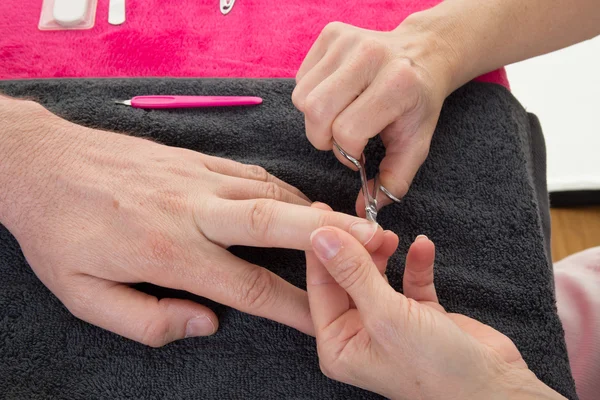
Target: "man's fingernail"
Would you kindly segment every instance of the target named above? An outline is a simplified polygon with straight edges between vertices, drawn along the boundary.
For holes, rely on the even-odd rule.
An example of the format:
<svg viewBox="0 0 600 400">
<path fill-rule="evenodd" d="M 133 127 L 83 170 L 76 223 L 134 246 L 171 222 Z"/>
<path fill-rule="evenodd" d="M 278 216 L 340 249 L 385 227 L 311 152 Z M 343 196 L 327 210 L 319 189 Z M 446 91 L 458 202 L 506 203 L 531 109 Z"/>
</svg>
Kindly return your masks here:
<svg viewBox="0 0 600 400">
<path fill-rule="evenodd" d="M 209 318 L 205 316 L 191 318 L 187 323 L 186 327 L 185 338 L 201 336 L 207 336 L 212 334 L 216 331 L 215 327 L 213 323 Z"/>
<path fill-rule="evenodd" d="M 415 240 L 415 241 L 423 239 L 427 239 L 429 238 L 425 235 L 421 234 L 417 236 Z"/>
<path fill-rule="evenodd" d="M 364 245 L 370 242 L 370 241 L 374 236 L 378 229 L 378 224 L 371 222 L 368 221 L 364 222 L 356 222 L 350 226 L 350 234 L 358 240 Z"/>
<path fill-rule="evenodd" d="M 310 238 L 314 252 L 321 258 L 326 260 L 330 260 L 335 257 L 338 253 L 340 249 L 342 244 L 338 236 L 334 231 L 327 229 L 321 229 L 313 232 Z"/>
</svg>

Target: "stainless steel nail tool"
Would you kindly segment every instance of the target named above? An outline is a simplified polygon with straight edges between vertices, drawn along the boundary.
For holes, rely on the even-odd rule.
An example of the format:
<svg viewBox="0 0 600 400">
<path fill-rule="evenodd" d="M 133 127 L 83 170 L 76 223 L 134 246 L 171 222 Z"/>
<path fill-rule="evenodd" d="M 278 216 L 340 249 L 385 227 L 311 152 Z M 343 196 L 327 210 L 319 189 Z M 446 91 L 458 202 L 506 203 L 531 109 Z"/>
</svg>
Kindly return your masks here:
<svg viewBox="0 0 600 400">
<path fill-rule="evenodd" d="M 336 141 L 332 142 L 341 155 L 357 167 L 360 174 L 361 184 L 365 205 L 366 218 L 370 221 L 376 222 L 377 214 L 378 210 L 377 205 L 377 196 L 380 189 L 388 198 L 397 203 L 401 201 L 401 200 L 388 191 L 384 186 L 379 184 L 379 173 L 375 176 L 373 184 L 373 190 L 371 193 L 368 188 L 368 180 L 365 167 L 366 161 L 364 153 L 362 153 L 359 160 L 349 154 L 339 146 Z"/>
<path fill-rule="evenodd" d="M 361 183 L 365 206 L 366 217 L 369 221 L 376 222 L 377 214 L 377 193 L 379 189 L 379 185 L 377 184 L 378 176 L 375 177 L 373 189 L 373 193 L 370 192 L 368 188 L 368 179 L 366 175 L 365 164 L 365 159 L 364 152 L 361 156 L 360 160 L 358 160 L 347 153 L 334 141 L 333 143 L 339 152 L 348 160 L 357 167 L 360 174 Z"/>
</svg>

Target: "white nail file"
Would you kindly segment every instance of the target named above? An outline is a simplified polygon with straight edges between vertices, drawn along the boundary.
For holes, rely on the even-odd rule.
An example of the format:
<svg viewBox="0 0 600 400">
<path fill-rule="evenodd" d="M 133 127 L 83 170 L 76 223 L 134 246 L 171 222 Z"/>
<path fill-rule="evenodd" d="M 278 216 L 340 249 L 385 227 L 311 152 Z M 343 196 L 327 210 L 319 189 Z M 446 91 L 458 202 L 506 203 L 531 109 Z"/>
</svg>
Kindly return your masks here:
<svg viewBox="0 0 600 400">
<path fill-rule="evenodd" d="M 75 26 L 82 23 L 85 19 L 87 10 L 89 6 L 89 0 L 55 0 L 53 8 L 53 17 L 57 24 L 67 27 Z"/>
<path fill-rule="evenodd" d="M 110 0 L 109 7 L 109 13 L 108 20 L 109 24 L 114 25 L 119 25 L 124 23 L 126 18 L 125 9 L 125 0 Z"/>
</svg>

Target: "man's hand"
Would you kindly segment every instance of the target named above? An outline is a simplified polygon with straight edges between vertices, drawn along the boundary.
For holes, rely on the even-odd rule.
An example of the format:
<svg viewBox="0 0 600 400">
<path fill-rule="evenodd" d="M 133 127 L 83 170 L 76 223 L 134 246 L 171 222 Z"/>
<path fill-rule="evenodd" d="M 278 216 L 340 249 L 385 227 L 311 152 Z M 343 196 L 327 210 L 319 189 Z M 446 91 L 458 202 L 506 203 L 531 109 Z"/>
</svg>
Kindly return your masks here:
<svg viewBox="0 0 600 400">
<path fill-rule="evenodd" d="M 165 298 L 160 300 L 135 290 L 129 285 L 142 282 L 188 291 L 249 313 L 278 321 L 310 334 L 313 330 L 306 293 L 265 269 L 235 257 L 226 248 L 233 245 L 287 248 L 305 250 L 310 248 L 309 234 L 322 225 L 333 225 L 353 234 L 370 249 L 377 249 L 384 240 L 385 233 L 376 225 L 355 217 L 308 207 L 309 201 L 299 190 L 274 177 L 260 167 L 208 156 L 184 149 L 167 147 L 147 140 L 87 128 L 62 120 L 35 103 L 7 100 L 13 103 L 1 110 L 0 171 L 0 221 L 15 235 L 29 263 L 42 282 L 79 318 L 134 340 L 156 347 L 189 336 L 210 335 L 216 331 L 219 321 L 210 309 L 191 301 Z"/>
</svg>

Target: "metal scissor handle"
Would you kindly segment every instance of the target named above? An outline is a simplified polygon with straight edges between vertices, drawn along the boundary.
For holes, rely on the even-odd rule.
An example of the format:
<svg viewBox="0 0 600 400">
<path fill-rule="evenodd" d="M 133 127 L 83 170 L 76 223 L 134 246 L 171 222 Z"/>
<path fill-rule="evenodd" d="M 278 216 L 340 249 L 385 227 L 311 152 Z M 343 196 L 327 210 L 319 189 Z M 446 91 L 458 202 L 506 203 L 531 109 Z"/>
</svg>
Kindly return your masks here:
<svg viewBox="0 0 600 400">
<path fill-rule="evenodd" d="M 377 196 L 378 186 L 375 180 L 374 192 L 370 193 L 368 189 L 368 179 L 366 175 L 365 164 L 365 157 L 363 152 L 360 160 L 358 160 L 347 153 L 333 140 L 333 143 L 339 152 L 348 160 L 357 167 L 360 174 L 361 183 L 365 206 L 366 218 L 372 222 L 376 222 L 377 214 Z"/>
<path fill-rule="evenodd" d="M 369 193 L 368 186 L 368 179 L 366 175 L 366 167 L 365 169 L 366 159 L 364 153 L 361 154 L 360 160 L 358 160 L 343 150 L 334 139 L 333 143 L 342 156 L 343 156 L 349 161 L 356 166 L 360 174 L 362 191 L 365 203 L 365 208 L 366 216 L 369 221 L 376 222 L 377 214 L 377 199 L 378 191 L 380 190 L 389 198 L 393 201 L 399 203 L 400 199 L 396 197 L 383 186 L 379 184 L 379 173 L 374 177 L 373 191 Z"/>
</svg>

